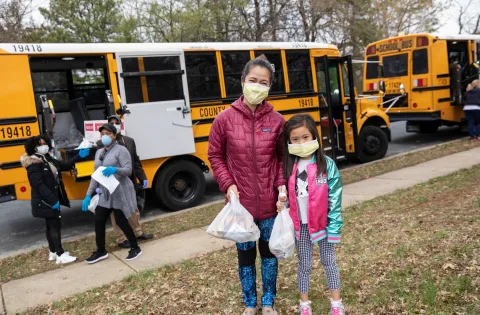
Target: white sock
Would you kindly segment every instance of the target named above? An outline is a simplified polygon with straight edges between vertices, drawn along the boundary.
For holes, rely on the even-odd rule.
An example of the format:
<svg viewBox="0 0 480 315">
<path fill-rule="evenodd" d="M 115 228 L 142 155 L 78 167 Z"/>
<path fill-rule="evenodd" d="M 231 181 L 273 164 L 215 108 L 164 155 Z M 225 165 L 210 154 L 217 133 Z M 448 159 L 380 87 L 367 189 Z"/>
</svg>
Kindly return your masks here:
<svg viewBox="0 0 480 315">
<path fill-rule="evenodd" d="M 343 306 L 342 301 L 341 299 L 337 301 L 334 301 L 332 298 L 331 300 L 331 306 L 334 307 L 338 307 Z"/>
</svg>

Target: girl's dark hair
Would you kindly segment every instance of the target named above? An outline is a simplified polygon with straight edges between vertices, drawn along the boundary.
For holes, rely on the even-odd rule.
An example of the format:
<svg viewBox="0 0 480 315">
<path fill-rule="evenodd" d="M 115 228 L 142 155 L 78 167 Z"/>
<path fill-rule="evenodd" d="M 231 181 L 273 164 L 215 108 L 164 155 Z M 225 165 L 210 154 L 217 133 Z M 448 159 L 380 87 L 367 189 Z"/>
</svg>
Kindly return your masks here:
<svg viewBox="0 0 480 315">
<path fill-rule="evenodd" d="M 269 62 L 265 55 L 262 54 L 254 59 L 250 60 L 246 65 L 243 70 L 241 78 L 241 81 L 244 82 L 246 77 L 249 73 L 251 69 L 252 68 L 256 67 L 260 67 L 264 68 L 268 70 L 270 74 L 270 84 L 271 86 L 274 82 L 274 70 L 272 66 Z"/>
<path fill-rule="evenodd" d="M 283 132 L 285 148 L 284 151 L 284 176 L 287 182 L 292 174 L 293 168 L 294 163 L 297 157 L 288 153 L 288 144 L 290 141 L 290 133 L 295 129 L 302 127 L 306 127 L 310 132 L 315 139 L 320 142 L 320 138 L 317 129 L 314 119 L 308 114 L 297 114 L 291 118 L 285 123 Z M 316 159 L 317 169 L 317 175 L 324 173 L 326 169 L 326 160 L 321 147 L 314 153 Z"/>
<path fill-rule="evenodd" d="M 41 145 L 40 142 L 43 139 L 49 147 L 49 150 L 52 150 L 51 140 L 46 136 L 44 135 L 37 135 L 39 136 L 34 136 L 28 139 L 25 145 L 25 150 L 28 155 L 34 155 L 36 152 L 36 147 Z"/>
</svg>

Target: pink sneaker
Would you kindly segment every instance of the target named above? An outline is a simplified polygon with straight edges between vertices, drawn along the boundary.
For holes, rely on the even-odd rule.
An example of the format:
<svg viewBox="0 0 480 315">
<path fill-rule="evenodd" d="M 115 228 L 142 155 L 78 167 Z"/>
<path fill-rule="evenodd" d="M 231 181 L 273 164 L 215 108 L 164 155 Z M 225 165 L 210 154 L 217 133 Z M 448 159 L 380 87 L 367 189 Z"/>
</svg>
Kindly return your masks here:
<svg viewBox="0 0 480 315">
<path fill-rule="evenodd" d="M 300 301 L 299 310 L 299 314 L 302 315 L 312 315 L 312 310 L 311 306 L 312 302 L 310 301 L 304 302 Z"/>
<path fill-rule="evenodd" d="M 341 300 L 339 301 L 335 301 L 331 300 L 331 315 L 345 315 L 345 310 Z"/>
</svg>

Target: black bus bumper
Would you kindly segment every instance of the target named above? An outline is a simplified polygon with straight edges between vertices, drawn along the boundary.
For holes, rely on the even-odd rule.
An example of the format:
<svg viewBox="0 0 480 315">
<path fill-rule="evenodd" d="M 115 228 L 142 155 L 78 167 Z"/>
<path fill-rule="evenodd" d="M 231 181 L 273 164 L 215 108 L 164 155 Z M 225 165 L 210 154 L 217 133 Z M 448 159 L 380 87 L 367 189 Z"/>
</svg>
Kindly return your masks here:
<svg viewBox="0 0 480 315">
<path fill-rule="evenodd" d="M 388 112 L 387 114 L 389 117 L 390 122 L 405 121 L 437 121 L 441 120 L 441 111 L 435 111 L 433 112 L 412 112 L 392 113 Z"/>
</svg>

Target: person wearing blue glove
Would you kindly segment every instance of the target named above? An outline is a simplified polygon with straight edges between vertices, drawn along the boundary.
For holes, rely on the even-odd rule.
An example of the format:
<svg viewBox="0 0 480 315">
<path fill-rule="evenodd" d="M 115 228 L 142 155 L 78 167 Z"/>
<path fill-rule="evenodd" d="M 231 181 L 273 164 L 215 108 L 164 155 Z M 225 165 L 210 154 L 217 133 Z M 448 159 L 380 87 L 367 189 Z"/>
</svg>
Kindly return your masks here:
<svg viewBox="0 0 480 315">
<path fill-rule="evenodd" d="M 92 264 L 109 257 L 105 246 L 105 231 L 108 218 L 112 213 L 116 223 L 128 240 L 130 250 L 126 260 L 133 260 L 139 257 L 142 253 L 137 241 L 134 231 L 127 220 L 135 214 L 137 207 L 136 195 L 133 183 L 129 178 L 132 172 L 132 163 L 129 151 L 123 145 L 119 144 L 116 137 L 117 129 L 112 124 L 105 124 L 100 129 L 102 146 L 97 151 L 95 156 L 94 169 L 96 170 L 101 166 L 105 167 L 102 173 L 105 177 L 114 176 L 119 182 L 119 184 L 112 193 L 92 178 L 86 195 L 82 203 L 82 211 L 87 211 L 93 195 L 96 192 L 99 196 L 98 204 L 95 210 L 95 220 L 96 250 L 85 262 Z"/>
<path fill-rule="evenodd" d="M 62 178 L 62 172 L 71 170 L 75 162 L 89 155 L 89 149 L 80 150 L 78 155 L 67 161 L 56 159 L 50 155 L 52 148 L 51 140 L 47 137 L 43 135 L 30 137 L 25 145 L 25 149 L 26 153 L 22 155 L 20 159 L 22 166 L 26 169 L 31 189 L 31 195 L 32 215 L 35 217 L 45 219 L 46 229 L 46 235 L 49 247 L 49 261 L 56 261 L 57 264 L 65 264 L 75 261 L 76 257 L 70 256 L 70 253 L 64 251 L 61 240 L 61 205 L 70 207 L 69 201 Z"/>
<path fill-rule="evenodd" d="M 122 145 L 129 151 L 133 168 L 130 178 L 136 188 L 141 185 L 142 189 L 136 189 L 137 197 L 137 209 L 134 215 L 129 218 L 129 223 L 136 235 L 137 239 L 142 240 L 147 240 L 153 238 L 153 235 L 144 233 L 140 221 L 140 211 L 143 210 L 145 198 L 145 192 L 144 190 L 148 188 L 149 184 L 147 177 L 144 171 L 139 157 L 137 153 L 136 146 L 134 139 L 130 137 L 121 134 L 122 122 L 119 116 L 113 115 L 108 118 L 108 123 L 114 126 L 117 130 L 116 140 L 118 144 Z M 115 221 L 114 215 L 111 215 L 111 221 L 118 246 L 122 248 L 130 248 L 130 243 L 125 239 L 121 230 L 118 226 Z M 97 147 L 101 148 L 103 145 L 101 141 L 97 142 Z M 104 170 L 104 175 L 108 176 L 109 171 Z M 141 184 L 137 186 L 137 180 Z"/>
</svg>

